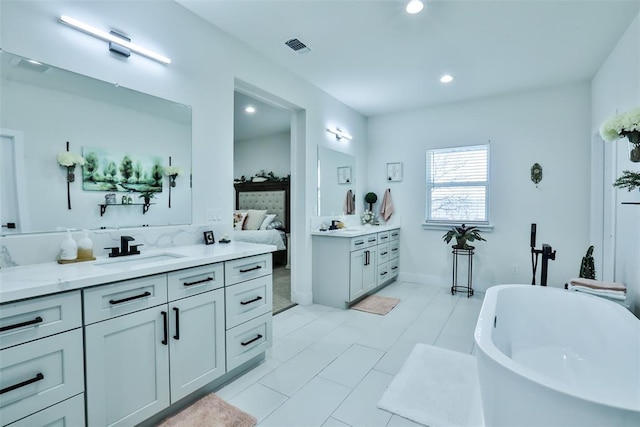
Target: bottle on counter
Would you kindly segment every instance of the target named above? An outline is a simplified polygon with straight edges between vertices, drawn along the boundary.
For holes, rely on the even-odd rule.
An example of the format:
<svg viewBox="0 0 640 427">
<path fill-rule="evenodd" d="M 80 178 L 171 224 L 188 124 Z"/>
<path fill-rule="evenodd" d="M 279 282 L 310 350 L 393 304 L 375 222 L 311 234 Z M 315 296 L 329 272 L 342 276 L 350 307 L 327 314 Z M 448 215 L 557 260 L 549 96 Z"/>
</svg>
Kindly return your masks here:
<svg viewBox="0 0 640 427">
<path fill-rule="evenodd" d="M 67 261 L 72 261 L 77 259 L 78 253 L 77 249 L 78 249 L 77 245 L 75 241 L 71 235 L 70 230 L 67 230 L 66 236 L 61 244 L 61 249 L 60 260 Z"/>
<path fill-rule="evenodd" d="M 79 260 L 88 260 L 95 259 L 93 256 L 93 243 L 89 237 L 88 230 L 83 230 L 82 237 L 78 240 L 77 245 L 78 249 L 77 255 Z"/>
</svg>

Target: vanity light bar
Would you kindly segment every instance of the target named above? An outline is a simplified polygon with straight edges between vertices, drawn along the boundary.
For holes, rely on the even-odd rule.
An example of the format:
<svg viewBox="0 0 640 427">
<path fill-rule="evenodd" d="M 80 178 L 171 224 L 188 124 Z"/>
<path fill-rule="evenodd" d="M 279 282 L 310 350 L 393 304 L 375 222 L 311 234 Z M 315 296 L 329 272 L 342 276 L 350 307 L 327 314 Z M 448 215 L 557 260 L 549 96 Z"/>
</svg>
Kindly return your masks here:
<svg viewBox="0 0 640 427">
<path fill-rule="evenodd" d="M 171 60 L 164 56 L 125 40 L 115 35 L 88 25 L 68 16 L 63 15 L 59 18 L 61 22 L 74 28 L 123 47 L 131 50 L 132 51 L 164 64 L 170 64 Z"/>
<path fill-rule="evenodd" d="M 338 128 L 326 128 L 326 131 L 335 135 L 337 140 L 345 139 L 349 141 L 353 139 L 353 137 L 345 132 Z"/>
</svg>

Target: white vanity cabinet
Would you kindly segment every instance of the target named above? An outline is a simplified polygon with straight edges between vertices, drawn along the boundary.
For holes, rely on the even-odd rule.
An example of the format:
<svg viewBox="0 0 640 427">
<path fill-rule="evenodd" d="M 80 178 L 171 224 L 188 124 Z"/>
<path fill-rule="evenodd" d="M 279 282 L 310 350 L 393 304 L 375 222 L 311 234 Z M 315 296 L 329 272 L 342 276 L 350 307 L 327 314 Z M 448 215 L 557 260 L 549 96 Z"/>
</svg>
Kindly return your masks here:
<svg viewBox="0 0 640 427">
<path fill-rule="evenodd" d="M 16 425 L 43 426 L 55 422 L 62 408 L 69 419 L 84 421 L 84 405 L 67 407 L 64 402 L 74 397 L 83 400 L 84 383 L 81 303 L 79 290 L 65 293 L 0 305 L 0 422 L 2 426 L 18 421 Z"/>
<path fill-rule="evenodd" d="M 199 267 L 92 288 L 85 291 L 85 310 L 98 310 L 86 301 L 109 301 L 121 305 L 118 310 L 126 310 L 126 305 L 145 305 L 144 299 L 155 297 L 155 307 L 147 308 L 86 326 L 87 392 L 88 424 L 110 426 L 137 424 L 212 381 L 225 373 L 224 284 L 222 263 Z M 155 285 L 156 292 L 145 290 Z M 177 299 L 168 302 L 167 294 Z M 160 298 L 164 288 L 164 299 Z"/>
<path fill-rule="evenodd" d="M 394 246 L 399 238 L 399 229 L 390 229 L 379 232 L 368 233 L 353 237 L 346 233 L 337 232 L 333 233 L 313 233 L 313 301 L 316 303 L 344 309 L 359 299 L 387 284 L 397 277 L 398 267 L 399 246 Z M 397 247 L 395 251 L 391 251 L 393 247 Z"/>
</svg>

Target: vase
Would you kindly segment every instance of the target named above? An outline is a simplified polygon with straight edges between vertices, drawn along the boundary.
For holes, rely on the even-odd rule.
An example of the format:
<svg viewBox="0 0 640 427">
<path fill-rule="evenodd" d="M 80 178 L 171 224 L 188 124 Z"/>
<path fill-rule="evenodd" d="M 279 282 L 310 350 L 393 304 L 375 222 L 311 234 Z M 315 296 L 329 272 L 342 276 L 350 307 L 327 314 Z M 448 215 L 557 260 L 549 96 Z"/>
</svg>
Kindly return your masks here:
<svg viewBox="0 0 640 427">
<path fill-rule="evenodd" d="M 623 133 L 627 138 L 628 142 L 629 156 L 630 161 L 636 163 L 640 162 L 640 131 L 634 131 L 630 132 Z"/>
<path fill-rule="evenodd" d="M 67 182 L 72 183 L 70 182 L 74 182 L 75 178 L 74 169 L 75 171 L 75 165 L 71 165 L 73 166 L 67 166 Z"/>
<path fill-rule="evenodd" d="M 457 243 L 455 247 L 458 249 L 465 249 L 466 247 L 466 241 L 467 241 L 466 237 L 457 237 L 456 239 Z"/>
</svg>

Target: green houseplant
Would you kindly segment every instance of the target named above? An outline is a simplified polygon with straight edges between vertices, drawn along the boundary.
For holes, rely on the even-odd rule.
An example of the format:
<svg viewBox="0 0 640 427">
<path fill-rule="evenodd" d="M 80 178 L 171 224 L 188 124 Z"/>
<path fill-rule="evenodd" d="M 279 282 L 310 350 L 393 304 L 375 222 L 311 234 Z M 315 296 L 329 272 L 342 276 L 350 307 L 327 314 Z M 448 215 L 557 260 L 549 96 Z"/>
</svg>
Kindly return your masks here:
<svg viewBox="0 0 640 427">
<path fill-rule="evenodd" d="M 150 205 L 150 202 L 152 198 L 155 198 L 155 192 L 150 190 L 146 190 L 141 192 L 139 197 L 143 199 L 145 205 Z"/>
<path fill-rule="evenodd" d="M 456 239 L 456 243 L 453 247 L 457 249 L 472 249 L 473 247 L 468 245 L 467 241 L 471 242 L 476 240 L 481 241 L 487 241 L 481 235 L 479 231 L 476 226 L 467 227 L 463 224 L 460 226 L 456 226 L 452 227 L 449 231 L 442 236 L 444 241 L 448 243 L 454 238 Z"/>
</svg>

